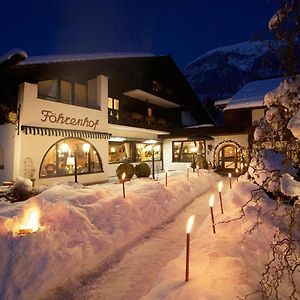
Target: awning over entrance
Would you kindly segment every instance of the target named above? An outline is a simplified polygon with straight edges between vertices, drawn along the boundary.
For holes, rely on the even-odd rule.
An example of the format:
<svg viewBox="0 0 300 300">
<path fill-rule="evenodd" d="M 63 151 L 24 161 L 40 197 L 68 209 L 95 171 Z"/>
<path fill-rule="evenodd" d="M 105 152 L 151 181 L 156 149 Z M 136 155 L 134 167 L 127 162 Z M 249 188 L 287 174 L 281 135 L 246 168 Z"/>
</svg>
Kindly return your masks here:
<svg viewBox="0 0 300 300">
<path fill-rule="evenodd" d="M 213 142 L 214 138 L 212 136 L 206 135 L 191 135 L 193 136 L 189 136 L 188 139 L 189 140 L 212 140 Z"/>
<path fill-rule="evenodd" d="M 83 138 L 104 139 L 109 139 L 111 135 L 110 133 L 100 132 L 83 131 L 79 130 L 71 130 L 67 129 L 49 128 L 39 127 L 29 126 L 21 126 L 21 130 L 27 135 L 29 134 L 33 135 L 50 136 L 72 137 L 77 138 Z"/>
</svg>

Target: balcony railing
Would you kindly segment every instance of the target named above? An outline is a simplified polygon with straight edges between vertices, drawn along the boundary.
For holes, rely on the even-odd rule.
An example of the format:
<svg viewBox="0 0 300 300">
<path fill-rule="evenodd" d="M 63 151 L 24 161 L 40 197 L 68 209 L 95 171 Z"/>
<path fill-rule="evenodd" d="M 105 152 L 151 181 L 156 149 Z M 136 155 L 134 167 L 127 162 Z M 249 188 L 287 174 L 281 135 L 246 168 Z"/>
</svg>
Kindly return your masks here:
<svg viewBox="0 0 300 300">
<path fill-rule="evenodd" d="M 109 112 L 108 119 L 109 123 L 135 127 L 165 131 L 170 131 L 171 128 L 174 128 L 174 124 L 168 120 L 164 118 L 149 117 L 149 116 L 141 114 L 142 113 L 120 111 L 111 113 L 109 110 Z"/>
</svg>

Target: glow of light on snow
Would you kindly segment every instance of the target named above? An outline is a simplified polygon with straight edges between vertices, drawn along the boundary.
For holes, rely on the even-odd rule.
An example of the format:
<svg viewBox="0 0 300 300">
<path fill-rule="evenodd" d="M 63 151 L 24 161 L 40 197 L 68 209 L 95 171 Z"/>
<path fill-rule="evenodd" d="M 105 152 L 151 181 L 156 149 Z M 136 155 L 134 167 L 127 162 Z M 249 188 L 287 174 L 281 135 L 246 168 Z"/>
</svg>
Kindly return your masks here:
<svg viewBox="0 0 300 300">
<path fill-rule="evenodd" d="M 27 209 L 26 209 L 23 216 L 20 221 L 15 224 L 14 229 L 13 231 L 18 234 L 19 232 L 19 234 L 23 232 L 29 233 L 38 231 L 40 228 L 40 211 L 38 207 L 31 207 Z"/>
</svg>

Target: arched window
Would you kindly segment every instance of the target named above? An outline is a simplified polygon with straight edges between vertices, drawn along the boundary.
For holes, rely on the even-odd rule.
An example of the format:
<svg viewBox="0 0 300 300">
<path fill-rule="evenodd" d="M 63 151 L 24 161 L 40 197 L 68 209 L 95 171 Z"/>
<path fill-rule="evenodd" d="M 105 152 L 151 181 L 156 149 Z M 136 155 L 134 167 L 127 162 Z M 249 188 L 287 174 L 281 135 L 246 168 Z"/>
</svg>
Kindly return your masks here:
<svg viewBox="0 0 300 300">
<path fill-rule="evenodd" d="M 80 139 L 67 138 L 59 141 L 50 148 L 44 157 L 40 167 L 39 178 L 54 177 L 71 175 L 75 173 L 75 157 L 77 162 L 77 174 L 85 174 L 103 172 L 102 163 L 99 155 L 95 148 L 91 144 L 84 140 Z"/>
</svg>

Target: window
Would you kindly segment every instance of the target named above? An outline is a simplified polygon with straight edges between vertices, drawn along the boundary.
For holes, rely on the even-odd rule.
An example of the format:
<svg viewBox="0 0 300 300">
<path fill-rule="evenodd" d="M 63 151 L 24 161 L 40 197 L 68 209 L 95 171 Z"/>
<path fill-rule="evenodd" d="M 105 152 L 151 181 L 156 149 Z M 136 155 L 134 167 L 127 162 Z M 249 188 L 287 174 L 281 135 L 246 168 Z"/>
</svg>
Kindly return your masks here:
<svg viewBox="0 0 300 300">
<path fill-rule="evenodd" d="M 128 142 L 109 142 L 109 163 L 118 163 L 125 162 L 131 160 L 132 154 L 131 156 L 132 151 L 131 149 L 132 147 L 130 143 Z"/>
<path fill-rule="evenodd" d="M 152 160 L 152 156 L 154 153 L 154 160 L 161 160 L 161 144 L 157 144 L 151 145 L 143 143 L 136 143 L 136 154 L 135 161 L 150 161 Z"/>
<path fill-rule="evenodd" d="M 99 155 L 95 148 L 89 143 L 83 140 L 79 139 L 63 139 L 52 146 L 45 155 L 40 168 L 40 178 L 50 177 L 54 177 L 70 175 L 75 173 L 75 157 L 77 161 L 77 174 L 86 174 L 99 172 L 103 172 L 102 163 Z"/>
<path fill-rule="evenodd" d="M 72 102 L 72 86 L 70 82 L 64 81 L 62 80 L 60 81 L 61 85 L 60 84 L 61 92 L 61 102 L 69 104 L 73 103 Z"/>
<path fill-rule="evenodd" d="M 44 81 L 40 81 L 38 84 L 38 97 L 48 99 L 54 100 L 52 99 L 57 99 L 58 95 L 58 80 L 46 80 Z"/>
<path fill-rule="evenodd" d="M 99 105 L 97 103 L 97 91 L 96 80 L 90 80 L 87 85 L 85 84 L 76 83 L 63 80 L 50 80 L 42 81 L 38 82 L 38 97 L 45 99 L 79 106 L 99 109 Z"/>
<path fill-rule="evenodd" d="M 176 141 L 172 143 L 173 162 L 191 162 L 195 160 L 197 156 L 201 155 L 201 156 L 205 157 L 205 141 L 203 140 L 200 140 L 196 141 Z"/>
<path fill-rule="evenodd" d="M 81 84 L 75 83 L 74 86 L 74 99 L 75 105 L 84 106 L 86 106 L 87 102 L 87 95 L 86 86 Z"/>
<path fill-rule="evenodd" d="M 118 121 L 119 119 L 119 101 L 120 100 L 109 97 L 108 98 L 108 113 L 109 121 Z"/>
<path fill-rule="evenodd" d="M 162 145 L 160 144 L 150 145 L 145 143 L 139 142 L 114 142 L 110 141 L 109 144 L 109 163 L 133 162 L 150 161 L 152 160 L 152 153 L 153 155 L 152 149 L 154 152 L 154 160 L 162 160 Z"/>
</svg>

